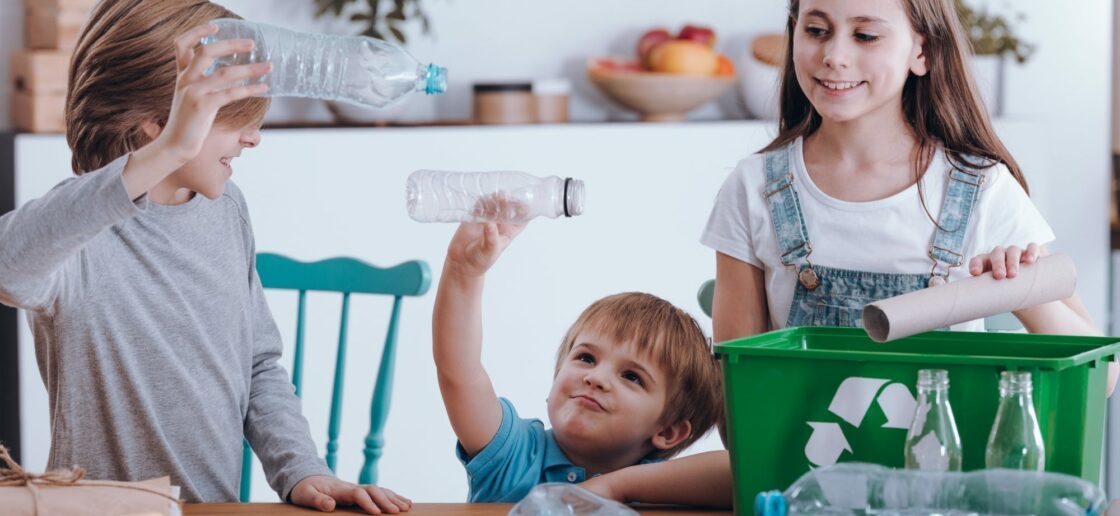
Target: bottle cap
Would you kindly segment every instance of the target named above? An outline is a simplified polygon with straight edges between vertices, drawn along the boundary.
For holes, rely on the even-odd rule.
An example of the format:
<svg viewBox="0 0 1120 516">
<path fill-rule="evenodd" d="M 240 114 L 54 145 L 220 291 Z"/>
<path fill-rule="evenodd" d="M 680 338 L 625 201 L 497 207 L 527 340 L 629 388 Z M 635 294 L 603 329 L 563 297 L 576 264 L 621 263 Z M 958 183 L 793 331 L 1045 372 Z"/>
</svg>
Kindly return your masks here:
<svg viewBox="0 0 1120 516">
<path fill-rule="evenodd" d="M 584 188 L 584 181 L 566 177 L 564 187 L 564 214 L 567 218 L 583 214 Z"/>
<path fill-rule="evenodd" d="M 784 495 L 780 491 L 774 490 L 761 492 L 756 496 L 755 503 L 755 514 L 759 516 L 787 516 L 788 508 Z"/>
<path fill-rule="evenodd" d="M 429 95 L 441 94 L 447 91 L 447 69 L 433 64 L 429 64 L 427 70 L 427 78 L 426 82 L 425 93 Z"/>
</svg>

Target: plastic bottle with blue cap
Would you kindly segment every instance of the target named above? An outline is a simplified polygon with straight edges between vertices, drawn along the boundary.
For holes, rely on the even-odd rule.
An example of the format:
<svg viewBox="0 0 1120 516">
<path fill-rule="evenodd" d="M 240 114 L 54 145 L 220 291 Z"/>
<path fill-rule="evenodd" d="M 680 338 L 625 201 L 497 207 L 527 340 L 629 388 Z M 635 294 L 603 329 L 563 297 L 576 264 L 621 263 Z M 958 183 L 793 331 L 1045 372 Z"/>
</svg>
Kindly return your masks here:
<svg viewBox="0 0 1120 516">
<path fill-rule="evenodd" d="M 417 91 L 432 95 L 444 93 L 447 87 L 447 68 L 420 62 L 401 47 L 381 40 L 364 36 L 345 36 L 296 32 L 274 26 L 235 19 L 219 19 L 209 22 L 218 27 L 218 33 L 203 38 L 202 44 L 231 39 L 249 39 L 255 43 L 250 51 L 221 57 L 206 71 L 208 75 L 225 66 L 265 62 L 273 63 L 272 72 L 255 81 L 270 85 L 266 96 L 306 97 L 346 102 L 381 109 Z"/>
</svg>

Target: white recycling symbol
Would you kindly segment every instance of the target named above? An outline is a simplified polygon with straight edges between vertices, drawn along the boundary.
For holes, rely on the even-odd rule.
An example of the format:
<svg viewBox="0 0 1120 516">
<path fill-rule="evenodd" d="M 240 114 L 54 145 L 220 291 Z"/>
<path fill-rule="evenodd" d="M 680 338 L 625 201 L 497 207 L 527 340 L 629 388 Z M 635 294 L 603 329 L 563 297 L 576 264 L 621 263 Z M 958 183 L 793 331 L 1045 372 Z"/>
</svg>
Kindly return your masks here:
<svg viewBox="0 0 1120 516">
<path fill-rule="evenodd" d="M 844 380 L 838 388 L 829 406 L 829 411 L 858 429 L 873 401 L 877 401 L 887 420 L 882 427 L 907 430 L 915 413 L 917 403 L 907 387 L 900 383 L 892 383 L 887 379 L 851 377 Z M 844 451 L 853 452 L 839 423 L 808 421 L 807 423 L 813 430 L 805 448 L 806 457 L 815 467 L 834 465 Z"/>
</svg>

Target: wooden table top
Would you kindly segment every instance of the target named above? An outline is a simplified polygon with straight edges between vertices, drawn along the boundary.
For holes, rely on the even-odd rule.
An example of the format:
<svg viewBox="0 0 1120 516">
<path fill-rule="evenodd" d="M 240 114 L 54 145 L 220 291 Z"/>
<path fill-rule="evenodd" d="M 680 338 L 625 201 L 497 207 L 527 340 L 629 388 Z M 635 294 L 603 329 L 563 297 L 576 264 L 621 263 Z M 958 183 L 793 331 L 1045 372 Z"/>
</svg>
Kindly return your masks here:
<svg viewBox="0 0 1120 516">
<path fill-rule="evenodd" d="M 204 516 L 255 515 L 297 515 L 324 514 L 317 511 L 289 504 L 275 503 L 205 503 L 201 504 L 184 504 L 183 515 Z M 410 511 L 401 514 L 408 516 L 506 516 L 514 504 L 423 503 L 414 503 Z M 724 516 L 731 515 L 732 511 L 710 511 L 680 508 L 664 508 L 648 509 L 638 508 L 639 512 L 645 516 Z M 335 513 L 363 514 L 354 507 L 340 507 Z"/>
</svg>

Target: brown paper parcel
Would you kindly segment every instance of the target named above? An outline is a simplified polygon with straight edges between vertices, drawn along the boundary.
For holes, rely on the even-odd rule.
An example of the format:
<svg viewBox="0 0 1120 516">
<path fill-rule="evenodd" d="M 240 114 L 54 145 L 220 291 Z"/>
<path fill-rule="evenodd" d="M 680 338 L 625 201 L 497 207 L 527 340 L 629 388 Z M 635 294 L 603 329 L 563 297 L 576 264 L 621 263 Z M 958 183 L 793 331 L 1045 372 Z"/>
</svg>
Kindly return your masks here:
<svg viewBox="0 0 1120 516">
<path fill-rule="evenodd" d="M 1071 258 L 1063 253 L 1040 258 L 1035 264 L 1021 266 L 1016 278 L 996 280 L 989 273 L 897 296 L 866 305 L 862 313 L 863 326 L 871 338 L 878 342 L 885 342 L 977 319 L 1022 309 L 1044 303 L 1067 298 L 1074 294 L 1076 283 L 1076 269 Z"/>
<path fill-rule="evenodd" d="M 180 502 L 171 494 L 170 477 L 164 477 L 137 482 L 81 480 L 85 470 L 78 468 L 71 470 L 55 470 L 42 474 L 27 473 L 11 459 L 6 448 L 0 445 L 0 512 L 6 516 L 101 515 L 168 515 L 172 505 Z"/>
</svg>

